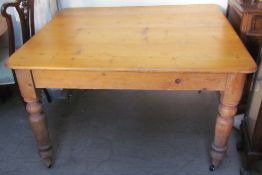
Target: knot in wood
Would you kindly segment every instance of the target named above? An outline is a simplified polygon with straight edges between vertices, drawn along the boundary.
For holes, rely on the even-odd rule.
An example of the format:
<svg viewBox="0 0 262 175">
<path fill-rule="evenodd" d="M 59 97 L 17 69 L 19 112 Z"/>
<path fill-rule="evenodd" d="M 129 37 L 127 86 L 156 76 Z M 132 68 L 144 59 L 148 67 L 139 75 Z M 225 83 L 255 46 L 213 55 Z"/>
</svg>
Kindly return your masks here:
<svg viewBox="0 0 262 175">
<path fill-rule="evenodd" d="M 180 79 L 175 79 L 175 83 L 178 84 L 179 84 L 183 81 Z"/>
</svg>

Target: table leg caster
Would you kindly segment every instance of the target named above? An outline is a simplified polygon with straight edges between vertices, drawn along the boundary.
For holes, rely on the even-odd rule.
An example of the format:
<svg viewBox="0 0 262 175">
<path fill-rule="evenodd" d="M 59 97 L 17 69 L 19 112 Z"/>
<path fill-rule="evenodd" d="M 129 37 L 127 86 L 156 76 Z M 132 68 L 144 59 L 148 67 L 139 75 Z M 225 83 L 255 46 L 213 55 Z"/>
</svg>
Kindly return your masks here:
<svg viewBox="0 0 262 175">
<path fill-rule="evenodd" d="M 40 157 L 42 161 L 45 166 L 45 167 L 50 168 L 53 166 L 54 162 L 53 154 L 52 149 L 52 148 L 53 147 L 49 146 L 45 149 L 43 149 L 39 151 L 40 155 Z"/>
<path fill-rule="evenodd" d="M 42 158 L 42 161 L 44 165 L 48 168 L 51 168 L 52 167 L 54 162 L 52 158 Z"/>
<path fill-rule="evenodd" d="M 213 164 L 211 165 L 210 165 L 209 169 L 210 171 L 214 171 L 215 170 L 215 166 Z"/>
</svg>

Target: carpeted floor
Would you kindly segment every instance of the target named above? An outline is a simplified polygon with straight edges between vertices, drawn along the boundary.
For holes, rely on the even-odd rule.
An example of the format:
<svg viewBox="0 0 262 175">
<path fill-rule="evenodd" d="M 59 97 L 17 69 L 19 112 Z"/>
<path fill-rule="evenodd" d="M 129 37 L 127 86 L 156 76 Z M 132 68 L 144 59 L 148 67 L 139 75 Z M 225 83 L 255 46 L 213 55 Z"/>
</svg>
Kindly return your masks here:
<svg viewBox="0 0 262 175">
<path fill-rule="evenodd" d="M 87 175 L 192 175 L 238 175 L 241 166 L 240 157 L 235 148 L 237 133 L 233 132 L 230 138 L 228 155 L 223 164 L 214 172 L 209 172 L 209 154 L 210 144 L 213 138 L 213 131 L 217 110 L 218 98 L 216 93 L 204 92 L 200 93 L 193 91 L 189 92 L 157 91 L 117 91 L 87 90 L 85 91 L 74 91 L 73 96 L 68 100 L 56 100 L 49 104 L 44 101 L 44 107 L 48 118 L 51 137 L 53 142 L 56 162 L 53 168 L 47 169 L 43 166 L 36 152 L 35 143 L 27 119 L 23 104 L 18 96 L 13 97 L 0 106 L 0 175 Z"/>
</svg>

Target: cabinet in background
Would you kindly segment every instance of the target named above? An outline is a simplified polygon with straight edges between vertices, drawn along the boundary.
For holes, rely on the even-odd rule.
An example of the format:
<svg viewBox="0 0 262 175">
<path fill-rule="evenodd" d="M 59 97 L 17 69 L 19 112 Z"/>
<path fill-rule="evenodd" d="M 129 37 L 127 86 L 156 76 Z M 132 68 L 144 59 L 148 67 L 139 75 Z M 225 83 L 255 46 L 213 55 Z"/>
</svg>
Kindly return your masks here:
<svg viewBox="0 0 262 175">
<path fill-rule="evenodd" d="M 241 38 L 243 42 L 248 49 L 250 53 L 258 64 L 258 71 L 255 76 L 249 77 L 245 88 L 244 95 L 246 98 L 242 100 L 244 103 L 247 102 L 247 107 L 245 111 L 245 117 L 242 123 L 241 128 L 241 132 L 243 143 L 244 148 L 246 155 L 246 162 L 247 168 L 251 167 L 255 160 L 262 160 L 262 95 L 262 68 L 261 61 L 262 55 L 261 51 L 262 37 L 262 1 L 238 0 L 229 0 L 228 5 L 227 16 L 230 22 L 234 28 Z"/>
</svg>

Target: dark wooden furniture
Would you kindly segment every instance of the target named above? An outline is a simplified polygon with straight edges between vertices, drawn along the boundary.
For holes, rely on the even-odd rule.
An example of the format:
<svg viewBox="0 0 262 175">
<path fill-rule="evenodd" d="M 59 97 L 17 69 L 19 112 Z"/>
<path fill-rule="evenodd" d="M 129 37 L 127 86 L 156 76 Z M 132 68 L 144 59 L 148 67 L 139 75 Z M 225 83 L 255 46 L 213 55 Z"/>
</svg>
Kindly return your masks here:
<svg viewBox="0 0 262 175">
<path fill-rule="evenodd" d="M 252 169 L 253 166 L 257 161 L 262 160 L 262 91 L 262 85 L 261 81 L 262 73 L 262 69 L 261 60 L 260 62 L 259 69 L 255 76 L 253 85 L 249 99 L 249 104 L 248 109 L 245 115 L 244 119 L 241 124 L 241 131 L 240 129 L 241 136 L 241 140 L 237 145 L 237 149 L 245 152 L 245 160 L 243 170 L 247 172 Z M 262 55 L 261 51 L 260 53 L 260 58 L 258 59 L 261 59 Z"/>
<path fill-rule="evenodd" d="M 261 64 L 261 57 L 262 29 L 262 2 L 256 1 L 233 0 L 229 0 L 229 5 L 227 13 L 228 18 L 235 29 L 240 36 L 245 45 L 248 49 L 251 54 L 258 64 Z M 258 105 L 262 102 L 262 99 L 257 99 L 256 104 L 252 101 L 254 101 L 255 90 L 259 85 L 261 70 L 259 70 L 257 74 L 253 77 L 249 77 L 245 92 L 246 100 L 249 94 L 252 94 L 249 97 L 249 105 L 247 105 L 246 115 L 241 125 L 241 129 L 242 141 L 238 145 L 238 149 L 244 148 L 246 155 L 246 161 L 245 168 L 250 169 L 255 160 L 262 160 L 262 105 L 256 113 L 250 111 L 254 111 L 256 107 L 250 105 Z M 253 87 L 250 86 L 253 84 Z"/>
<path fill-rule="evenodd" d="M 15 42 L 15 32 L 11 15 L 7 13 L 7 9 L 11 7 L 15 8 L 20 20 L 21 29 L 23 44 L 24 44 L 35 34 L 34 15 L 34 0 L 16 0 L 18 1 L 8 3 L 4 3 L 1 8 L 1 14 L 6 18 L 6 22 L 8 27 L 9 47 L 9 54 L 10 56 L 14 53 L 16 49 Z M 51 102 L 51 98 L 47 90 L 43 89 L 44 92 L 47 98 L 48 102 Z M 14 78 L 16 79 L 15 75 L 14 73 Z"/>
<path fill-rule="evenodd" d="M 241 37 L 241 38 L 245 45 L 246 46 L 253 57 L 255 59 L 258 57 L 259 49 L 260 42 L 262 38 L 262 2 L 253 2 L 246 0 L 229 0 L 228 5 L 227 16 L 234 28 Z"/>
<path fill-rule="evenodd" d="M 257 63 L 258 65 L 260 60 L 257 60 L 260 46 L 260 42 L 262 37 L 262 7 L 261 2 L 254 2 L 250 0 L 229 0 L 228 4 L 227 15 L 228 18 L 235 30 L 241 38 L 246 47 L 253 58 Z M 252 83 L 253 76 L 249 75 L 247 78 L 247 82 L 246 82 L 242 98 L 239 106 L 238 113 L 243 113 L 245 112 L 247 108 L 248 98 L 250 91 Z"/>
<path fill-rule="evenodd" d="M 21 28 L 23 43 L 26 43 L 30 38 L 32 36 L 35 34 L 34 17 L 34 0 L 17 0 L 16 2 L 6 3 L 3 4 L 1 8 L 1 12 L 2 14 L 6 19 L 7 24 L 8 26 L 9 46 L 9 54 L 12 55 L 15 51 L 15 39 L 14 28 L 12 19 L 11 15 L 7 13 L 7 9 L 10 7 L 14 7 L 16 10 L 19 16 L 21 27 Z"/>
<path fill-rule="evenodd" d="M 245 117 L 241 124 L 241 134 L 242 140 L 238 143 L 237 148 L 239 150 L 244 151 L 246 157 L 244 167 L 244 169 L 248 171 L 251 169 L 252 169 L 252 165 L 257 161 L 262 160 L 262 102 L 260 105 L 259 112 L 256 117 L 255 125 L 254 126 L 250 126 L 252 125 L 250 119 L 247 117 Z"/>
<path fill-rule="evenodd" d="M 11 94 L 10 89 L 6 86 L 0 86 L 0 99 L 1 101 L 5 101 L 9 96 Z M 7 28 L 7 26 L 5 18 L 1 15 L 0 16 L 0 37 L 6 32 Z M 0 66 L 4 66 L 2 65 L 1 64 L 1 59 L 0 61 Z M 1 69 L 0 67 L 0 74 L 2 74 Z"/>
<path fill-rule="evenodd" d="M 5 20 L 2 16 L 1 14 L 0 16 L 0 36 L 4 34 L 7 29 L 7 25 Z"/>
</svg>

